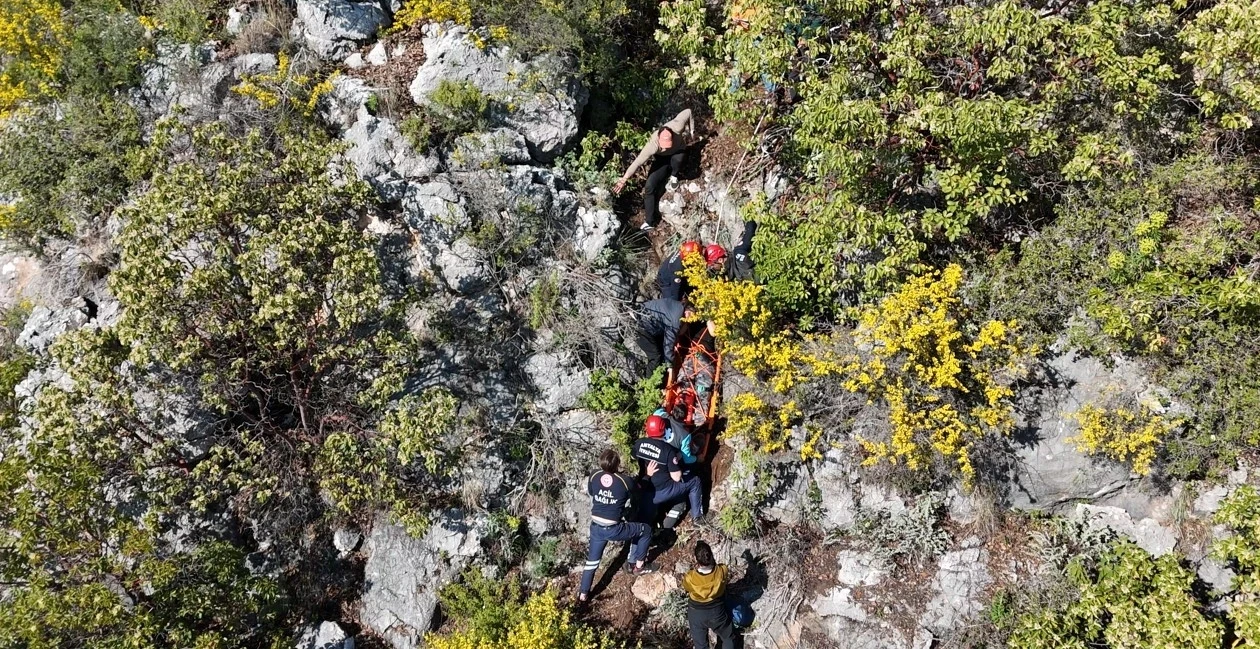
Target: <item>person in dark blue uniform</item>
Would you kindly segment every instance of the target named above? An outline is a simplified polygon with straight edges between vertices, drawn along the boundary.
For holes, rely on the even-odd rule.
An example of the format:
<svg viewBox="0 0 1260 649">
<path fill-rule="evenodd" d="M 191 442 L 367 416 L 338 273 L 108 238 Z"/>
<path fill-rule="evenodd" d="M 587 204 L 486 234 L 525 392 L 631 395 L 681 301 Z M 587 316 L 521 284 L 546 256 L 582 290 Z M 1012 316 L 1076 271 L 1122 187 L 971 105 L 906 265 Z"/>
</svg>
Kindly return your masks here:
<svg viewBox="0 0 1260 649">
<path fill-rule="evenodd" d="M 588 557 L 583 570 L 578 598 L 583 602 L 587 600 L 605 549 L 609 542 L 632 542 L 627 565 L 633 575 L 648 574 L 656 568 L 645 562 L 653 532 L 648 524 L 623 520 L 633 495 L 632 482 L 620 473 L 620 456 L 614 449 L 606 449 L 600 456 L 600 470 L 591 476 L 588 482 L 588 493 L 592 498 L 592 506 Z M 657 473 L 654 468 L 650 475 Z"/>
<path fill-rule="evenodd" d="M 692 254 L 701 253 L 700 242 L 690 240 L 682 243 L 678 251 L 664 260 L 658 271 L 658 283 L 661 293 L 661 299 L 681 300 L 687 289 L 687 285 L 683 272 L 683 260 Z"/>
<path fill-rule="evenodd" d="M 646 437 L 638 439 L 632 446 L 632 455 L 640 465 L 640 476 L 648 476 L 653 490 L 652 504 L 659 505 L 674 503 L 686 499 L 689 505 L 693 522 L 700 523 L 704 518 L 702 487 L 698 477 L 693 476 L 684 480 L 682 474 L 683 464 L 681 452 L 665 440 L 666 423 L 663 417 L 653 415 L 648 418 L 645 427 Z"/>
</svg>

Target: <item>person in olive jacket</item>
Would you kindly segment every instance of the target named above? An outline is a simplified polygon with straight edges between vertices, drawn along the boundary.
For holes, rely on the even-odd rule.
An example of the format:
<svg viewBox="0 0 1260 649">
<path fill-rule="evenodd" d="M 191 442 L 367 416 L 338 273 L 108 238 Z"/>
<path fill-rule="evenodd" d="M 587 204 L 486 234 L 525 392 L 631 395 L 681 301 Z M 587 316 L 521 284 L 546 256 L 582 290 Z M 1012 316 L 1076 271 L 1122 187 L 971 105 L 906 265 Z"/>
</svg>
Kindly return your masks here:
<svg viewBox="0 0 1260 649">
<path fill-rule="evenodd" d="M 729 578 L 729 570 L 725 564 L 717 564 L 710 546 L 705 541 L 697 541 L 694 551 L 695 565 L 684 577 L 682 584 L 689 597 L 687 612 L 688 623 L 695 649 L 709 649 L 708 631 L 712 629 L 717 635 L 720 649 L 734 649 L 736 635 L 733 623 L 725 604 L 724 597 Z"/>
</svg>

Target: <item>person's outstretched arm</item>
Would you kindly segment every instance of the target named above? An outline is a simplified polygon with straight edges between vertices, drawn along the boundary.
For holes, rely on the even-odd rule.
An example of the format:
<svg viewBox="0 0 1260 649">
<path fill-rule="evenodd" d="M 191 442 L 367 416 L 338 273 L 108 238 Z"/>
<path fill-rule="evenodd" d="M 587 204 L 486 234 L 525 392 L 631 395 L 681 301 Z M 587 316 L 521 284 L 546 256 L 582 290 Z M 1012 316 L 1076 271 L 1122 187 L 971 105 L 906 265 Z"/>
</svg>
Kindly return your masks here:
<svg viewBox="0 0 1260 649">
<path fill-rule="evenodd" d="M 647 142 L 621 178 L 614 186 L 612 192 L 617 195 L 623 188 L 628 179 L 659 150 L 659 145 L 657 141 L 657 133 L 654 132 L 650 134 Z"/>
</svg>

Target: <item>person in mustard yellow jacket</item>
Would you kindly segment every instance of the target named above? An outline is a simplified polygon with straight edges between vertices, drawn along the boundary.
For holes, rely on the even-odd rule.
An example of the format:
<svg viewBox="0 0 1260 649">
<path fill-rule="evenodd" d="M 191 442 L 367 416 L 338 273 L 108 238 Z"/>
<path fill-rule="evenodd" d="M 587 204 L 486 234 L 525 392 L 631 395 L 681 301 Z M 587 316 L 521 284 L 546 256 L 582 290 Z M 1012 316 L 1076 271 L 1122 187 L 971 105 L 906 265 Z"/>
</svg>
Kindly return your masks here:
<svg viewBox="0 0 1260 649">
<path fill-rule="evenodd" d="M 691 636 L 696 649 L 709 649 L 708 630 L 716 631 L 720 649 L 732 649 L 736 647 L 734 626 L 725 604 L 724 597 L 729 578 L 729 570 L 725 564 L 717 564 L 710 546 L 705 541 L 697 541 L 694 551 L 695 565 L 684 577 L 682 584 L 689 597 L 687 616 Z"/>
</svg>

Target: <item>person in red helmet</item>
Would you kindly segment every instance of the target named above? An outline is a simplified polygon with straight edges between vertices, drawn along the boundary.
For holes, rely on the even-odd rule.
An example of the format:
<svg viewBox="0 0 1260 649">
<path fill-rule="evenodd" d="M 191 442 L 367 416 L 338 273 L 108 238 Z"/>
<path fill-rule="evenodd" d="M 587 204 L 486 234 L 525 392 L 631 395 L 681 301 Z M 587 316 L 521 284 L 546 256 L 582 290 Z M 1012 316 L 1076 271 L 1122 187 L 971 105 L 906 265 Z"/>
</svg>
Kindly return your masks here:
<svg viewBox="0 0 1260 649">
<path fill-rule="evenodd" d="M 681 300 L 687 288 L 685 279 L 683 275 L 683 260 L 690 256 L 701 252 L 700 243 L 691 239 L 682 243 L 678 251 L 669 257 L 662 263 L 658 272 L 658 282 L 661 292 L 661 297 L 666 299 Z"/>
<path fill-rule="evenodd" d="M 730 255 L 720 244 L 711 244 L 704 249 L 704 255 L 706 264 L 710 270 L 731 281 L 744 280 L 753 280 L 754 266 L 751 256 L 751 247 L 757 224 L 753 221 L 747 221 L 744 227 L 744 231 Z"/>
<path fill-rule="evenodd" d="M 645 437 L 639 439 L 632 446 L 632 455 L 640 465 L 640 480 L 650 482 L 652 490 L 652 503 L 657 506 L 671 504 L 686 499 L 694 522 L 701 522 L 704 516 L 701 484 L 698 477 L 693 476 L 684 480 L 682 473 L 683 464 L 681 454 L 675 447 L 665 440 L 668 423 L 663 417 L 654 414 L 645 421 Z"/>
</svg>

